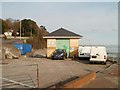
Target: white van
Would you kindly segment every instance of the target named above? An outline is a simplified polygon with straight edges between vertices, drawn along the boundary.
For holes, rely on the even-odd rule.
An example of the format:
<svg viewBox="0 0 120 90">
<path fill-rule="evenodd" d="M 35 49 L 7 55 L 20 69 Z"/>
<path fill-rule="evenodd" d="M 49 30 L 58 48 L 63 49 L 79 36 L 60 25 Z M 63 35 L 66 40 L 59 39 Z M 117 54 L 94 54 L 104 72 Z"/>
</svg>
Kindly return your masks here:
<svg viewBox="0 0 120 90">
<path fill-rule="evenodd" d="M 78 51 L 78 56 L 79 60 L 84 60 L 85 59 L 89 60 L 90 58 L 91 46 L 79 46 Z"/>
<path fill-rule="evenodd" d="M 107 56 L 106 48 L 103 46 L 92 46 L 91 48 L 90 59 L 90 63 L 95 62 L 104 62 L 102 63 L 106 64 Z"/>
</svg>

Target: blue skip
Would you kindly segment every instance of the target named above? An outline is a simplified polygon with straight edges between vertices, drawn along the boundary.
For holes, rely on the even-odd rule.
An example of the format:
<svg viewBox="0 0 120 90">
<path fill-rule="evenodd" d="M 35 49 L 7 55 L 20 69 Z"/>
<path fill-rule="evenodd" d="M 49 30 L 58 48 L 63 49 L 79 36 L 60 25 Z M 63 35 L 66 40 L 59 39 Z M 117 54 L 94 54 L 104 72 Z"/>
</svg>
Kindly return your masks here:
<svg viewBox="0 0 120 90">
<path fill-rule="evenodd" d="M 13 46 L 14 46 L 21 51 L 21 55 L 25 55 L 27 53 L 32 51 L 32 45 L 30 44 L 13 44 Z"/>
</svg>

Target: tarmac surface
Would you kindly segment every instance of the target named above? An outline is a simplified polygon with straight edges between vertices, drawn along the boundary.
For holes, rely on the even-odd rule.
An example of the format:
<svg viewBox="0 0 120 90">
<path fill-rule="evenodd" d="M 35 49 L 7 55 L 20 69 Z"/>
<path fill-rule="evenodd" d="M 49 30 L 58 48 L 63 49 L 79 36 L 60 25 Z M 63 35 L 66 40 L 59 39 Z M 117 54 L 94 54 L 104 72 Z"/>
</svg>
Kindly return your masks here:
<svg viewBox="0 0 120 90">
<path fill-rule="evenodd" d="M 37 65 L 38 65 L 39 75 L 39 87 L 41 88 L 45 88 L 60 82 L 76 76 L 81 77 L 93 71 L 98 72 L 95 80 L 82 87 L 83 88 L 118 88 L 118 73 L 117 71 L 119 70 L 117 64 L 112 64 L 108 62 L 106 65 L 98 64 L 89 64 L 89 61 L 85 60 L 78 60 L 74 61 L 69 58 L 65 60 L 52 60 L 44 58 L 31 58 L 22 56 L 21 58 L 12 60 L 4 60 L 1 65 L 2 65 L 2 78 L 6 78 L 17 82 L 22 82 L 18 85 L 5 85 L 9 83 L 4 80 L 3 79 L 3 83 L 4 87 L 13 88 L 20 87 L 20 88 L 32 86 L 33 87 L 38 87 L 37 69 Z M 21 83 L 24 84 L 26 85 L 21 85 Z"/>
<path fill-rule="evenodd" d="M 120 72 L 120 67 L 119 69 L 117 64 L 112 64 L 114 65 L 110 65 L 112 66 L 110 67 L 105 70 L 101 72 L 97 73 L 97 76 L 95 80 L 88 84 L 82 87 L 83 88 L 119 88 L 119 87 L 118 83 L 119 85 L 118 80 L 119 80 L 118 69 Z"/>
</svg>

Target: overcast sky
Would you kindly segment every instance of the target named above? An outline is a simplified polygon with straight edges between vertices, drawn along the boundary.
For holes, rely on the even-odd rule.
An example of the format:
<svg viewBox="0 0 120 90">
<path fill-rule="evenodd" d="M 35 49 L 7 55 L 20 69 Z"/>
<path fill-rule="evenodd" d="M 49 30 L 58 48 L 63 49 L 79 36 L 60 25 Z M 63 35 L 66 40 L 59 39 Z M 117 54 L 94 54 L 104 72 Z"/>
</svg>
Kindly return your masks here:
<svg viewBox="0 0 120 90">
<path fill-rule="evenodd" d="M 4 19 L 8 18 L 19 19 L 23 19 L 28 18 L 34 20 L 40 27 L 40 25 L 44 25 L 47 29 L 50 33 L 51 32 L 62 27 L 66 29 L 74 32 L 83 36 L 82 40 L 81 38 L 80 40 L 80 44 L 85 45 L 87 44 L 92 45 L 100 44 L 101 45 L 117 45 L 118 39 L 118 3 L 116 2 L 74 2 L 43 2 L 22 2 L 24 3 L 18 2 L 3 2 L 2 5 L 2 18 Z"/>
</svg>

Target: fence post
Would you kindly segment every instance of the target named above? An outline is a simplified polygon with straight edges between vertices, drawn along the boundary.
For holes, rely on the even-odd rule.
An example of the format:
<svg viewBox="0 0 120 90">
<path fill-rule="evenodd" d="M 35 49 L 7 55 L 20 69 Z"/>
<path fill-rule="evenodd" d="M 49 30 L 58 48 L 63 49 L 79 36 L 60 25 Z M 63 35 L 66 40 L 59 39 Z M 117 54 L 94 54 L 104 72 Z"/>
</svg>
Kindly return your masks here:
<svg viewBox="0 0 120 90">
<path fill-rule="evenodd" d="M 37 78 L 38 88 L 40 88 L 39 77 L 39 73 L 38 64 L 36 64 L 37 66 Z"/>
</svg>

